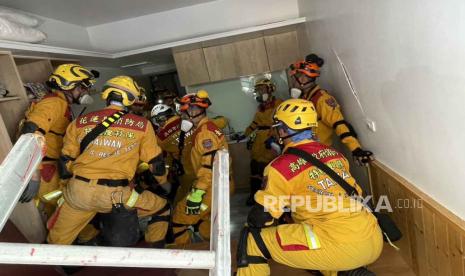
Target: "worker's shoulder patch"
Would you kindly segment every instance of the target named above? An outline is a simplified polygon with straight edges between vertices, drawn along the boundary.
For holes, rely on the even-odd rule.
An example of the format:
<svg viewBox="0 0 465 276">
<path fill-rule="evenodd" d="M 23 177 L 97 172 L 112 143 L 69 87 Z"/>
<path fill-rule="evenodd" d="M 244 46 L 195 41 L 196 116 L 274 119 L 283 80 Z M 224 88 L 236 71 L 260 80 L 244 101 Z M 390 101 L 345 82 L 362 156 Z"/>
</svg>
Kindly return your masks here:
<svg viewBox="0 0 465 276">
<path fill-rule="evenodd" d="M 223 136 L 223 132 L 215 125 L 215 123 L 209 120 L 206 124 L 206 126 L 207 130 L 215 134 L 219 138 Z"/>
<path fill-rule="evenodd" d="M 213 146 L 213 141 L 210 139 L 204 139 L 203 141 L 202 139 L 202 144 L 203 148 L 207 150 L 211 150 Z"/>
<path fill-rule="evenodd" d="M 332 96 L 328 94 L 326 98 L 325 96 L 325 104 L 334 109 L 337 108 L 338 104 L 335 98 Z"/>
</svg>

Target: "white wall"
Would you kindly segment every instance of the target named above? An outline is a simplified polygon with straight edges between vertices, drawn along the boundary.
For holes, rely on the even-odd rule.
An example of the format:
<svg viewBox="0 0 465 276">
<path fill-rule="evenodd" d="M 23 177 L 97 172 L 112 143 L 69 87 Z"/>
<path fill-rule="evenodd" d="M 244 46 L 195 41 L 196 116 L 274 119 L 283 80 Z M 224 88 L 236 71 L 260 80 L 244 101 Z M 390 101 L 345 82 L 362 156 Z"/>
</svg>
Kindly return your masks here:
<svg viewBox="0 0 465 276">
<path fill-rule="evenodd" d="M 86 28 L 76 25 L 56 20 L 49 18 L 42 17 L 35 15 L 33 16 L 40 18 L 42 24 L 37 28 L 39 29 L 47 34 L 47 40 L 43 44 L 61 47 L 75 48 L 83 50 L 92 50 L 92 46 L 89 39 L 89 35 Z"/>
<path fill-rule="evenodd" d="M 465 172 L 465 114 L 463 106 L 465 99 L 465 76 L 464 72 L 465 58 L 465 2 L 461 0 L 438 1 L 428 0 L 397 0 L 383 1 L 361 0 L 299 0 L 299 12 L 308 19 L 307 29 L 309 48 L 324 57 L 326 61 L 320 82 L 332 91 L 343 106 L 347 119 L 354 124 L 364 146 L 374 152 L 379 160 L 399 173 L 460 217 L 465 218 L 464 186 Z M 378 128 L 375 133 L 369 131 L 364 124 L 364 117 L 353 96 L 345 79 L 340 66 L 331 48 L 337 52 L 348 69 L 366 114 L 376 122 Z"/>
<path fill-rule="evenodd" d="M 246 0 L 220 0 L 211 2 L 168 11 L 110 23 L 89 27 L 88 30 L 92 44 L 98 50 L 117 51 L 131 49 L 194 37 L 207 34 L 220 32 L 294 18 L 298 16 L 297 0 L 256 0 L 252 1 Z"/>
</svg>

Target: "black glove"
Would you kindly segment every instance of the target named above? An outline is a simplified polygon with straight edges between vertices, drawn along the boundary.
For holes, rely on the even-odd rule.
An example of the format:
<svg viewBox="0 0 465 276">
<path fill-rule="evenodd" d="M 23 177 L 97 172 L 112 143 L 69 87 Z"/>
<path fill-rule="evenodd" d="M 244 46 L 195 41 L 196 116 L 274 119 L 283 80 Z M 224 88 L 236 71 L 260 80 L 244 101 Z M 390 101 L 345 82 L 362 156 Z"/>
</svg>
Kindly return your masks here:
<svg viewBox="0 0 465 276">
<path fill-rule="evenodd" d="M 265 143 L 265 148 L 268 149 L 272 149 L 271 144 L 274 142 L 276 142 L 276 140 L 274 136 L 270 136 L 270 137 L 266 139 L 264 143 Z"/>
<path fill-rule="evenodd" d="M 19 200 L 19 202 L 23 203 L 31 201 L 37 194 L 39 190 L 40 186 L 40 181 L 34 180 L 31 179 L 28 184 L 26 188 L 23 192 Z"/>
<path fill-rule="evenodd" d="M 265 210 L 263 206 L 259 204 L 255 204 L 250 210 L 248 214 L 247 221 L 248 226 L 252 228 L 261 228 L 269 226 L 274 223 L 274 218 L 271 216 L 269 212 L 265 211 Z"/>
<path fill-rule="evenodd" d="M 363 150 L 360 148 L 356 148 L 352 153 L 354 159 L 360 167 L 361 166 L 365 166 L 370 162 L 374 160 L 373 155 L 374 154 L 370 151 Z"/>
</svg>

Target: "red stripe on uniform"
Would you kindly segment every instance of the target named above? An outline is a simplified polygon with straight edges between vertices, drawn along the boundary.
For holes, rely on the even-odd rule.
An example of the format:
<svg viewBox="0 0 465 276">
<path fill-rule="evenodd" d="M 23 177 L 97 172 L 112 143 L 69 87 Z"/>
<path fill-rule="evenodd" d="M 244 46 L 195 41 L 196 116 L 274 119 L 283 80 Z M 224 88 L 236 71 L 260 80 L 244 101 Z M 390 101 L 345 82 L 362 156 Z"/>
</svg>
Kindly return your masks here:
<svg viewBox="0 0 465 276">
<path fill-rule="evenodd" d="M 81 128 L 87 126 L 93 126 L 101 123 L 104 118 L 110 116 L 115 113 L 116 110 L 112 109 L 106 109 L 94 112 L 81 116 L 76 119 L 76 127 Z M 111 127 L 115 127 L 128 129 L 145 132 L 146 128 L 148 124 L 148 120 L 142 117 L 132 114 L 127 114 L 121 119 L 121 124 L 117 121 L 113 123 Z"/>
<path fill-rule="evenodd" d="M 282 245 L 281 240 L 281 239 L 278 232 L 276 230 L 276 238 L 279 245 L 282 249 L 284 251 L 297 251 L 308 250 L 310 249 L 306 246 L 298 244 Z"/>
<path fill-rule="evenodd" d="M 317 104 L 319 100 L 323 94 L 322 90 L 321 89 L 319 90 L 312 95 L 312 97 L 308 100 L 312 101 L 312 102 L 316 109 L 317 105 Z"/>
<path fill-rule="evenodd" d="M 291 163 L 296 163 L 299 158 L 298 156 L 290 154 L 284 154 L 272 161 L 271 166 L 277 170 L 288 181 L 307 169 L 312 166 L 310 163 L 308 163 L 298 166 L 298 168 L 292 171 Z M 330 147 L 316 142 L 308 142 L 310 143 L 300 145 L 295 148 L 297 148 L 305 151 L 311 154 L 318 154 L 319 151 L 324 150 L 330 150 L 335 151 L 336 155 L 327 157 L 320 159 L 321 162 L 326 163 L 335 160 L 344 158 L 343 155 Z"/>
<path fill-rule="evenodd" d="M 160 140 L 163 141 L 170 136 L 180 130 L 181 124 L 181 118 L 178 118 L 164 127 L 158 131 L 157 135 Z"/>
</svg>

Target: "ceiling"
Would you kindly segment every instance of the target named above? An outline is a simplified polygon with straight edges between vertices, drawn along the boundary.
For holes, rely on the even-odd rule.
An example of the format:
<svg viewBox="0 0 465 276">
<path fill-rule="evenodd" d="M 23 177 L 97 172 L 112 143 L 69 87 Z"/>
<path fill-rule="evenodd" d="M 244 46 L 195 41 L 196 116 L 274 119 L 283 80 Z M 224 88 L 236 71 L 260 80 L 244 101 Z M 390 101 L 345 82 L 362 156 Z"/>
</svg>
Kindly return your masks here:
<svg viewBox="0 0 465 276">
<path fill-rule="evenodd" d="M 42 16 L 86 27 L 142 16 L 185 7 L 207 2 L 211 2 L 215 0 L 81 0 L 77 1 L 73 0 L 0 0 L 0 5 L 21 10 Z"/>
</svg>

